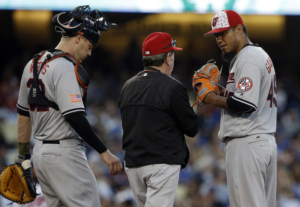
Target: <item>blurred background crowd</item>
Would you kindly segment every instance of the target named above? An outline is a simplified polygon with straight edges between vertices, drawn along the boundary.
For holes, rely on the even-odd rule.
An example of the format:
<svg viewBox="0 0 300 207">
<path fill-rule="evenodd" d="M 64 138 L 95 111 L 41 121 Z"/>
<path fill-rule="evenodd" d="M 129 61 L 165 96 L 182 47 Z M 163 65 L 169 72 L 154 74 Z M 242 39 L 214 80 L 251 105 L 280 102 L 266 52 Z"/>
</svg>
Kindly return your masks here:
<svg viewBox="0 0 300 207">
<path fill-rule="evenodd" d="M 203 41 L 203 33 L 209 30 L 209 26 L 203 30 L 185 36 L 171 28 L 146 29 L 148 33 L 141 31 L 140 36 L 124 33 L 114 33 L 115 38 L 119 35 L 120 42 L 124 36 L 128 35 L 126 48 L 118 52 L 118 45 L 109 38 L 111 30 L 103 33 L 98 47 L 93 50 L 92 55 L 83 64 L 91 79 L 88 90 L 87 107 L 87 116 L 96 133 L 112 152 L 122 160 L 124 156 L 122 149 L 122 125 L 118 103 L 120 91 L 125 81 L 143 69 L 142 62 L 141 45 L 144 38 L 152 32 L 157 31 L 169 32 L 177 41 L 177 45 L 185 49 L 175 53 L 175 65 L 172 76 L 180 81 L 188 89 L 191 105 L 195 100 L 195 93 L 192 89 L 191 82 L 194 71 L 198 69 L 210 59 L 216 59 L 219 66 L 224 65 L 221 83 L 225 87 L 228 73 L 228 63 L 222 62 L 220 52 L 216 45 L 214 38 L 205 39 L 206 43 L 202 45 Z M 276 137 L 278 146 L 278 166 L 277 207 L 300 207 L 300 100 L 298 71 L 300 66 L 295 64 L 299 58 L 299 42 L 295 36 L 300 28 L 295 28 L 293 24 L 299 22 L 298 18 L 293 19 L 289 16 L 286 25 L 287 31 L 293 31 L 293 35 L 286 32 L 282 39 L 273 41 L 257 38 L 251 39 L 251 30 L 248 35 L 252 41 L 261 45 L 272 58 L 277 74 L 277 96 L 278 106 L 277 129 Z M 179 184 L 176 196 L 175 207 L 228 207 L 229 205 L 224 164 L 224 144 L 217 139 L 220 117 L 220 109 L 210 106 L 201 106 L 197 112 L 199 120 L 199 132 L 194 138 L 186 137 L 190 152 L 190 161 L 186 168 L 181 171 Z M 1 41 L 0 98 L 0 163 L 7 165 L 12 164 L 17 154 L 17 110 L 16 106 L 20 81 L 25 64 L 39 51 L 53 47 L 58 43 L 60 36 L 51 31 L 52 39 L 43 43 L 36 42 L 34 38 L 27 39 L 28 45 L 14 33 L 15 29 L 11 26 L 10 31 L 4 31 Z M 89 163 L 97 179 L 101 201 L 103 207 L 132 207 L 136 206 L 125 172 L 115 176 L 110 176 L 108 167 L 102 161 L 100 155 L 87 145 L 86 152 Z M 112 22 L 122 23 L 139 18 L 144 18 L 145 14 L 136 15 L 114 14 L 106 14 Z M 33 203 L 24 205 L 28 207 L 46 206 L 41 194 Z M 0 196 L 0 207 L 11 203 Z M 10 18 L 11 11 L 5 12 L 1 11 L 4 17 Z M 4 166 L 0 165 L 0 172 Z M 32 139 L 32 148 L 35 143 Z"/>
</svg>

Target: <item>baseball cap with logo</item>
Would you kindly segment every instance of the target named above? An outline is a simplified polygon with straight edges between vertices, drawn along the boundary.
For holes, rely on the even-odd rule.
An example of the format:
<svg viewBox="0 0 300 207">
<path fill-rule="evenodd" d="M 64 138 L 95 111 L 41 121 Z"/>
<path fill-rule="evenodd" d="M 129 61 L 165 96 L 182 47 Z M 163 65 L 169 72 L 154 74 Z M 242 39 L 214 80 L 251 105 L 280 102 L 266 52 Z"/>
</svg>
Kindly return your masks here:
<svg viewBox="0 0 300 207">
<path fill-rule="evenodd" d="M 143 56 L 150 56 L 159 54 L 164 53 L 175 50 L 183 50 L 182 48 L 176 47 L 176 40 L 172 40 L 172 38 L 170 34 L 162 32 L 154 32 L 147 36 L 144 41 L 143 44 L 142 50 Z"/>
<path fill-rule="evenodd" d="M 223 10 L 215 15 L 213 18 L 211 23 L 212 29 L 211 31 L 204 34 L 203 36 L 206 37 L 212 35 L 212 34 L 222 32 L 227 30 L 240 24 L 243 25 L 244 25 L 243 21 L 240 15 L 234 11 L 230 10 Z"/>
</svg>

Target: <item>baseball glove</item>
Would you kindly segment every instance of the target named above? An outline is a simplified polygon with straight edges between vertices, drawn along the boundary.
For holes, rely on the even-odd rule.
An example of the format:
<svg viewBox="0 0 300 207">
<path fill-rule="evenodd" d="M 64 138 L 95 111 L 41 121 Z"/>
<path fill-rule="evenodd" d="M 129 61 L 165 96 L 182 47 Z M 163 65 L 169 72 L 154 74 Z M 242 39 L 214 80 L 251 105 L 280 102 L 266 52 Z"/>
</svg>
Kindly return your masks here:
<svg viewBox="0 0 300 207">
<path fill-rule="evenodd" d="M 195 102 L 192 106 L 193 108 L 196 103 L 198 103 L 197 110 L 199 109 L 199 106 L 204 104 L 203 101 L 205 99 L 206 95 L 212 92 L 218 93 L 219 87 L 218 89 L 218 84 L 221 76 L 222 68 L 221 66 L 221 70 L 214 64 L 217 63 L 213 60 L 209 60 L 206 64 L 202 66 L 199 70 L 195 71 L 193 78 L 193 84 L 192 82 L 193 87 L 197 94 L 197 99 Z"/>
<path fill-rule="evenodd" d="M 21 165 L 19 164 L 14 164 L 7 166 L 0 176 L 0 194 L 4 197 L 12 201 L 12 203 L 15 202 L 19 204 L 23 204 L 28 203 L 34 201 L 37 195 L 36 191 L 36 187 L 32 177 L 31 169 L 30 160 L 24 160 Z"/>
</svg>

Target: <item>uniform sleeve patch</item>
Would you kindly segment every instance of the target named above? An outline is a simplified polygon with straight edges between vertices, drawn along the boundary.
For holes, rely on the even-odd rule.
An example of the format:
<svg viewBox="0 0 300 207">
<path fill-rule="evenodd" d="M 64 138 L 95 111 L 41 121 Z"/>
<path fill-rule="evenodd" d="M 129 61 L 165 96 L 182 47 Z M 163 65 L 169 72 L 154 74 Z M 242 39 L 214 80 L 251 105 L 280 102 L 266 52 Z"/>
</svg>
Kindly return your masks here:
<svg viewBox="0 0 300 207">
<path fill-rule="evenodd" d="M 253 83 L 251 79 L 248 77 L 244 77 L 240 79 L 237 86 L 239 91 L 244 92 L 248 91 L 253 87 Z"/>
<path fill-rule="evenodd" d="M 70 96 L 69 94 L 70 101 L 71 103 L 78 102 L 82 102 L 82 99 L 80 94 L 71 94 Z"/>
</svg>

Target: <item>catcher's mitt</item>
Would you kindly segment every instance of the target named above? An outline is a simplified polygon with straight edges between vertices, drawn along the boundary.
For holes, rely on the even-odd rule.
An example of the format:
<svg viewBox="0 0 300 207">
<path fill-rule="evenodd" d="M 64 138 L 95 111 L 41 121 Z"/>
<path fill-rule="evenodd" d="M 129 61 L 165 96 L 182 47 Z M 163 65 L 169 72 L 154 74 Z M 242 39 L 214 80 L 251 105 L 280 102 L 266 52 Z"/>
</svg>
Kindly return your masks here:
<svg viewBox="0 0 300 207">
<path fill-rule="evenodd" d="M 219 69 L 215 64 L 216 62 L 213 60 L 209 60 L 206 64 L 202 66 L 199 70 L 195 71 L 193 78 L 193 82 L 192 84 L 194 89 L 197 93 L 197 99 L 193 105 L 192 104 L 192 108 L 197 102 L 198 104 L 197 110 L 199 106 L 204 104 L 203 101 L 207 94 L 213 92 L 217 93 L 219 89 L 218 86 L 219 81 L 221 76 L 222 68 L 222 66 L 220 72 Z"/>
<path fill-rule="evenodd" d="M 19 164 L 14 164 L 7 166 L 0 176 L 0 194 L 4 197 L 10 200 L 19 204 L 23 204 L 28 203 L 34 201 L 37 195 L 36 191 L 36 187 L 32 177 L 31 169 L 30 160 L 24 160 L 21 165 Z"/>
</svg>

